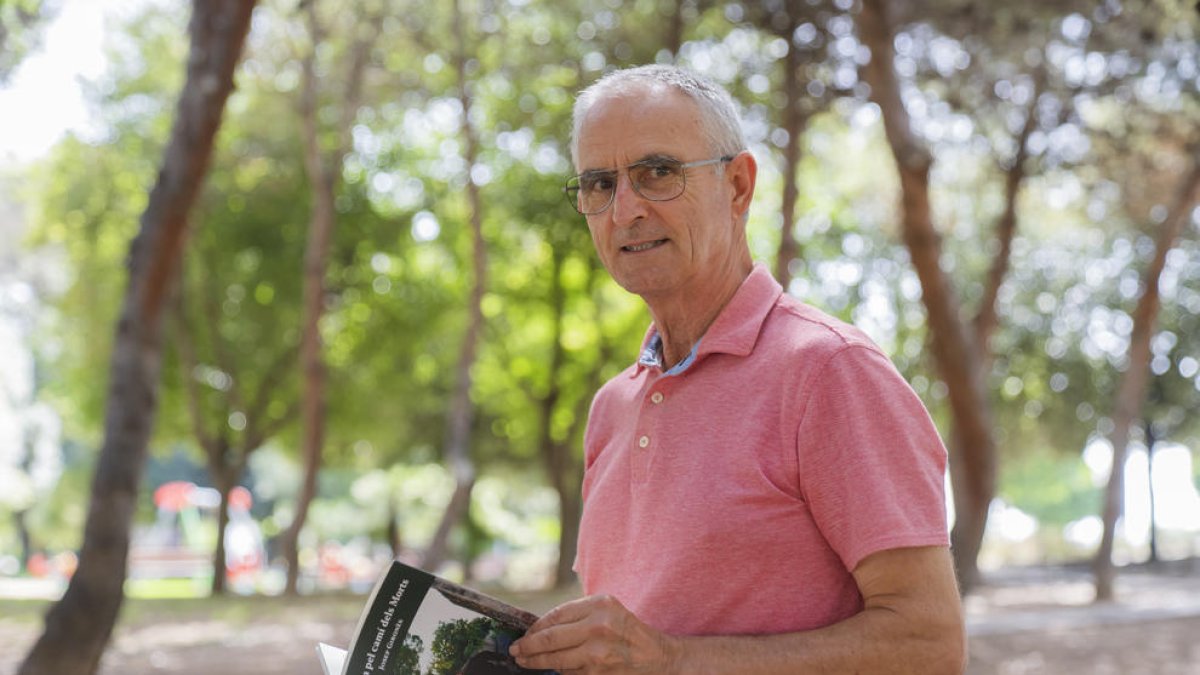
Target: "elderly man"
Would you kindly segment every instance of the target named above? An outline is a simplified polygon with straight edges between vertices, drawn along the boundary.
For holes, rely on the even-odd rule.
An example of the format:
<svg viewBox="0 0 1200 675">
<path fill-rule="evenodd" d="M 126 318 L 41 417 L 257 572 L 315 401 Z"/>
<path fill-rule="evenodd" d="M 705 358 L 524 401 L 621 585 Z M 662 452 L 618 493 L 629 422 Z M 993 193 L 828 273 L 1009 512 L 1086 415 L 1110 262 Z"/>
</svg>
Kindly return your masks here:
<svg viewBox="0 0 1200 675">
<path fill-rule="evenodd" d="M 654 318 L 638 361 L 603 387 L 593 402 L 585 442 L 584 507 L 576 566 L 587 596 L 547 612 L 511 650 L 523 667 L 574 673 L 780 673 L 961 673 L 965 659 L 963 619 L 948 548 L 943 489 L 945 451 L 925 409 L 882 352 L 861 332 L 785 295 L 766 269 L 751 260 L 744 229 L 756 179 L 756 161 L 746 149 L 735 106 L 724 89 L 686 71 L 664 65 L 613 72 L 582 93 L 575 104 L 572 154 L 578 175 L 567 183 L 568 196 L 587 220 L 599 258 L 621 287 L 642 297 Z"/>
</svg>

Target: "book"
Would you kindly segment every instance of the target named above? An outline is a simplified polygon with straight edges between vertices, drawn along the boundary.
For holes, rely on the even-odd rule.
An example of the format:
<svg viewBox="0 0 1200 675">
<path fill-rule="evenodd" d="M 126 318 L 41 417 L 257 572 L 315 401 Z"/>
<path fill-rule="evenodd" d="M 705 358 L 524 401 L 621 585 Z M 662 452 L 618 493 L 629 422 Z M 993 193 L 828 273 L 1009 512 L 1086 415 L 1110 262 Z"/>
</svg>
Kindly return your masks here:
<svg viewBox="0 0 1200 675">
<path fill-rule="evenodd" d="M 522 669 L 508 654 L 509 646 L 538 619 L 536 615 L 486 595 L 394 560 L 381 576 L 369 596 L 347 650 L 321 643 L 316 647 L 325 675 L 539 675 L 553 672 Z"/>
</svg>

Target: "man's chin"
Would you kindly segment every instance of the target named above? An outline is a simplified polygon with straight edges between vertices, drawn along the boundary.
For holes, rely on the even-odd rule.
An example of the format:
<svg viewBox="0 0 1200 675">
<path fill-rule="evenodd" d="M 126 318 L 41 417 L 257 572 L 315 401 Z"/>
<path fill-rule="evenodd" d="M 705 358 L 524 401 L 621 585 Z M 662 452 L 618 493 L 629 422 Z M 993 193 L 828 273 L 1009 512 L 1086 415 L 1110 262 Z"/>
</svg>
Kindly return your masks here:
<svg viewBox="0 0 1200 675">
<path fill-rule="evenodd" d="M 643 274 L 641 275 L 625 275 L 616 279 L 618 284 L 625 290 L 630 293 L 641 297 L 648 302 L 668 294 L 674 286 L 665 275 Z"/>
</svg>

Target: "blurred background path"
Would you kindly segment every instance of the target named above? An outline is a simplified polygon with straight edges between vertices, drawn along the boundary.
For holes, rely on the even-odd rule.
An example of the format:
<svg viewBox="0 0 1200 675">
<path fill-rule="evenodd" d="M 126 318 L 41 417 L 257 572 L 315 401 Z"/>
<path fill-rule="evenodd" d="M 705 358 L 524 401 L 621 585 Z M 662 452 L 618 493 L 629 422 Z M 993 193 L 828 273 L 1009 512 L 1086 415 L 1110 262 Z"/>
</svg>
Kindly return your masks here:
<svg viewBox="0 0 1200 675">
<path fill-rule="evenodd" d="M 967 675 L 1195 675 L 1200 669 L 1200 559 L 1125 568 L 1117 580 L 1118 601 L 1094 605 L 1091 575 L 1084 566 L 1007 568 L 986 574 L 985 585 L 966 599 L 972 656 Z M 281 598 L 230 598 L 218 601 L 131 601 L 102 667 L 102 675 L 137 673 L 172 675 L 319 675 L 313 647 L 317 641 L 347 643 L 363 599 L 355 594 L 285 600 Z M 39 629 L 40 603 L 0 599 L 0 672 L 12 672 Z M 536 593 L 511 599 L 539 612 L 557 603 L 563 597 Z"/>
<path fill-rule="evenodd" d="M 1074 674 L 1168 675 L 1200 673 L 1200 569 L 1200 559 L 1125 568 L 1118 580 L 1116 602 L 1092 604 L 1093 584 L 1087 567 L 1046 567 L 1008 568 L 987 574 L 985 586 L 966 599 L 971 647 L 969 675 Z"/>
</svg>

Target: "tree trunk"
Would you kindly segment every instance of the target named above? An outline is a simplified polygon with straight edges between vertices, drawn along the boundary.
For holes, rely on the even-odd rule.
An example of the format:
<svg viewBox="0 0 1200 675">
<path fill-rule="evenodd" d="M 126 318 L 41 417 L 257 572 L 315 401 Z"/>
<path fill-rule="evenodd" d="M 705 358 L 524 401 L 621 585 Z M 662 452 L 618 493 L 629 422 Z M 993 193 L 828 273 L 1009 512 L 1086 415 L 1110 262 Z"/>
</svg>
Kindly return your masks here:
<svg viewBox="0 0 1200 675">
<path fill-rule="evenodd" d="M 1146 441 L 1147 461 L 1147 492 L 1149 499 L 1149 555 L 1148 562 L 1157 563 L 1159 558 L 1158 554 L 1155 495 L 1153 473 L 1155 447 L 1157 440 L 1153 423 L 1147 418 L 1144 422 L 1144 432 Z"/>
<path fill-rule="evenodd" d="M 903 104 L 893 63 L 892 32 L 883 0 L 865 0 L 858 19 L 862 41 L 871 49 L 871 60 L 862 71 L 871 88 L 871 97 L 881 108 L 886 135 L 896 161 L 901 181 L 903 238 L 920 281 L 933 353 L 940 377 L 947 385 L 954 424 L 953 435 L 955 451 L 950 460 L 957 518 L 950 536 L 960 584 L 965 591 L 977 581 L 977 558 L 981 545 L 988 509 L 995 492 L 996 464 L 990 409 L 984 390 L 982 368 L 959 314 L 960 305 L 940 265 L 941 241 L 932 220 L 928 180 L 933 160 L 921 141 L 913 134 L 908 114 Z"/>
<path fill-rule="evenodd" d="M 1017 204 L 1023 182 L 1027 175 L 1025 165 L 1028 155 L 1027 145 L 1032 132 L 1038 127 L 1037 102 L 1043 87 L 1045 75 L 1040 70 L 1035 79 L 1036 85 L 1028 108 L 1025 122 L 1016 140 L 1016 152 L 1005 172 L 1005 207 L 996 225 L 997 250 L 992 260 L 979 310 L 974 321 L 976 350 L 984 373 L 989 372 L 993 355 L 990 347 L 990 340 L 998 324 L 998 295 L 1010 265 L 1012 245 L 1017 229 Z"/>
<path fill-rule="evenodd" d="M 807 124 L 807 116 L 800 107 L 803 97 L 799 73 L 802 63 L 800 52 L 790 39 L 799 23 L 794 10 L 786 37 L 789 47 L 784 63 L 784 93 L 786 98 L 783 123 L 787 136 L 787 141 L 783 149 L 783 164 L 782 171 L 783 189 L 781 211 L 782 218 L 780 240 L 776 261 L 775 276 L 786 292 L 792 279 L 792 262 L 801 257 L 800 245 L 795 236 L 796 215 L 799 192 L 797 184 L 801 151 L 801 139 Z"/>
<path fill-rule="evenodd" d="M 403 539 L 400 526 L 398 510 L 395 497 L 389 492 L 387 507 L 387 513 L 386 534 L 388 542 L 392 552 L 393 559 L 399 559 L 403 550 Z"/>
<path fill-rule="evenodd" d="M 1102 512 L 1103 530 L 1101 542 L 1093 563 L 1097 601 L 1113 600 L 1115 571 L 1112 559 L 1116 522 L 1123 510 L 1124 470 L 1131 427 L 1140 415 L 1148 380 L 1152 337 L 1160 306 L 1159 282 L 1168 254 L 1185 227 L 1200 186 L 1200 155 L 1193 154 L 1191 167 L 1180 185 L 1175 203 L 1159 232 L 1154 257 L 1145 273 L 1141 294 L 1134 313 L 1127 366 L 1118 386 L 1112 418 L 1113 430 L 1110 435 L 1112 450 L 1112 464 Z"/>
<path fill-rule="evenodd" d="M 20 550 L 19 554 L 20 568 L 23 571 L 27 571 L 29 561 L 32 555 L 32 540 L 26 520 L 28 513 L 28 509 L 13 512 L 13 521 L 18 537 Z"/>
<path fill-rule="evenodd" d="M 304 478 L 297 498 L 294 517 L 284 536 L 284 547 L 288 565 L 286 593 L 296 595 L 299 571 L 299 535 L 304 525 L 309 507 L 316 494 L 316 480 L 319 472 L 324 435 L 325 389 L 326 371 L 322 357 L 319 324 L 323 309 L 325 288 L 324 275 L 335 218 L 331 196 L 325 187 L 327 183 L 324 175 L 311 178 L 314 185 L 314 205 L 309 227 L 309 236 L 304 265 L 304 318 L 301 336 L 300 369 L 302 380 L 301 409 L 301 442 L 304 465 Z"/>
<path fill-rule="evenodd" d="M 471 104 L 466 69 L 468 59 L 461 0 L 456 0 L 454 7 L 454 24 L 458 45 L 456 64 L 462 113 L 461 134 L 464 140 L 467 175 L 466 184 L 469 218 L 472 234 L 473 281 L 468 304 L 468 323 L 460 350 L 456 371 L 455 387 L 447 423 L 447 436 L 444 457 L 456 480 L 456 488 L 423 559 L 423 566 L 432 571 L 442 564 L 446 557 L 450 533 L 462 520 L 467 512 L 476 475 L 470 452 L 470 439 L 475 410 L 469 396 L 472 385 L 471 370 L 475 362 L 483 325 L 482 300 L 486 283 L 487 264 L 485 243 L 482 232 L 482 206 L 479 190 L 470 173 L 478 158 L 478 141 L 470 120 Z"/>
<path fill-rule="evenodd" d="M 230 486 L 222 484 L 218 489 L 221 493 L 221 502 L 217 507 L 217 542 L 212 551 L 212 584 L 211 591 L 213 596 L 223 596 L 226 591 L 226 548 L 224 548 L 224 537 L 229 527 L 229 494 Z"/>
<path fill-rule="evenodd" d="M 558 490 L 560 519 L 561 528 L 558 555 L 553 583 L 555 589 L 565 588 L 576 578 L 573 566 L 576 557 L 582 509 L 582 501 L 577 480 L 568 486 Z"/>
<path fill-rule="evenodd" d="M 998 295 L 1010 265 L 1012 246 L 1017 228 L 1017 202 L 1026 173 L 1025 169 L 1028 139 L 1037 125 L 1036 106 L 1043 79 L 1040 75 L 1024 124 L 1016 142 L 1016 153 L 1005 173 L 1005 207 L 996 225 L 997 250 L 992 260 L 979 309 L 973 323 L 974 333 L 973 348 L 980 387 L 991 367 L 993 356 L 990 341 L 999 323 Z M 974 586 L 978 576 L 976 561 L 985 531 L 988 508 L 994 491 L 996 464 L 994 444 L 991 450 L 992 458 L 983 464 L 983 469 L 991 476 L 984 488 L 987 502 L 977 494 L 972 472 L 980 466 L 967 460 L 971 453 L 969 445 L 977 441 L 961 433 L 957 422 L 951 437 L 950 474 L 957 520 L 954 535 L 956 564 L 960 577 L 960 584 L 964 591 Z M 987 405 L 986 394 L 980 391 L 981 400 Z"/>
<path fill-rule="evenodd" d="M 225 577 L 224 528 L 227 522 L 227 500 L 230 487 L 226 467 L 230 451 L 230 444 L 226 424 L 218 424 L 216 434 L 210 434 L 206 427 L 200 393 L 193 374 L 198 366 L 185 304 L 186 293 L 182 282 L 176 293 L 175 313 L 176 325 L 174 344 L 179 360 L 188 411 L 196 441 L 205 454 L 209 476 L 217 487 L 221 499 L 218 517 L 218 531 L 213 554 L 211 595 L 218 596 L 225 594 Z M 208 324 L 214 328 L 214 340 L 220 340 L 215 329 L 217 317 L 210 315 Z M 181 280 L 186 277 L 181 268 Z M 229 416 L 226 407 L 224 417 Z M 223 368 L 227 372 L 233 372 L 228 368 Z"/>
<path fill-rule="evenodd" d="M 555 487 L 559 494 L 561 530 L 558 562 L 556 566 L 556 587 L 563 588 L 576 579 L 573 567 L 577 552 L 580 523 L 583 508 L 582 487 L 584 470 L 582 452 L 576 443 L 582 436 L 588 417 L 593 396 L 581 396 L 576 403 L 573 426 L 562 443 L 556 444 L 559 470 L 553 472 L 556 476 Z M 599 345 L 595 361 L 587 379 L 586 392 L 596 392 L 603 385 L 603 367 L 612 360 L 612 345 L 606 341 L 597 319 L 597 327 L 599 331 Z M 595 274 L 598 262 L 595 257 L 591 257 L 588 272 L 592 281 L 592 292 L 598 315 L 602 313 L 602 308 L 600 288 L 594 283 L 599 279 Z"/>
<path fill-rule="evenodd" d="M 565 307 L 565 294 L 561 284 L 561 272 L 565 250 L 564 246 L 556 246 L 552 249 L 550 301 L 554 321 L 550 349 L 549 382 L 546 393 L 538 399 L 539 415 L 538 446 L 548 477 L 558 496 L 560 507 L 560 526 L 559 554 L 551 587 L 561 588 L 568 584 L 573 575 L 572 569 L 577 533 L 577 523 L 571 523 L 571 517 L 578 519 L 579 514 L 570 512 L 570 501 L 577 498 L 578 487 L 569 478 L 571 460 L 568 441 L 559 443 L 553 437 L 552 427 L 554 411 L 561 397 L 559 374 L 566 356 L 561 341 Z"/>
<path fill-rule="evenodd" d="M 422 559 L 421 566 L 434 573 L 444 563 L 448 556 L 450 534 L 454 528 L 462 524 L 468 513 L 475 480 L 473 466 L 469 466 L 469 459 L 466 466 L 455 463 L 453 467 L 456 483 L 454 491 L 444 510 L 442 519 Z M 465 467 L 471 471 L 469 475 L 463 472 Z"/>
<path fill-rule="evenodd" d="M 20 569 L 26 571 L 33 552 L 32 538 L 27 521 L 29 507 L 12 512 L 14 527 L 16 531 L 20 550 L 19 555 Z M 34 463 L 35 447 L 36 440 L 30 435 L 30 428 L 27 424 L 23 430 L 25 453 L 20 465 L 21 473 L 31 477 Z"/>
<path fill-rule="evenodd" d="M 301 331 L 299 368 L 301 376 L 301 445 L 304 464 L 304 476 L 296 502 L 293 521 L 282 535 L 282 544 L 288 568 L 285 593 L 292 596 L 298 594 L 299 568 L 299 540 L 311 504 L 316 495 L 325 433 L 325 398 L 326 368 L 323 360 L 319 326 L 324 309 L 326 291 L 325 278 L 336 221 L 335 195 L 341 167 L 350 148 L 350 128 L 357 113 L 364 70 L 380 24 L 377 16 L 365 17 L 366 30 L 360 32 L 351 49 L 351 57 L 339 119 L 339 143 L 328 158 L 321 148 L 318 117 L 319 89 L 316 60 L 318 47 L 324 40 L 325 31 L 318 17 L 316 0 L 304 3 L 313 44 L 310 52 L 303 60 L 303 85 L 300 104 L 305 147 L 305 163 L 313 201 L 303 271 L 303 322 Z"/>
<path fill-rule="evenodd" d="M 229 499 L 232 488 L 236 485 L 236 478 L 231 479 L 227 474 L 217 478 L 217 487 L 220 497 L 217 516 L 217 534 L 213 556 L 213 576 L 211 586 L 211 596 L 222 596 L 226 593 L 227 571 L 225 537 L 229 521 Z"/>
<path fill-rule="evenodd" d="M 45 629 L 18 671 L 22 675 L 87 675 L 96 671 L 121 607 L 132 520 L 156 412 L 164 308 L 168 286 L 177 278 L 187 220 L 210 160 L 225 103 L 233 87 L 233 74 L 249 29 L 254 0 L 196 0 L 190 24 L 191 49 L 176 119 L 157 180 L 129 254 L 129 280 L 116 330 L 105 419 L 105 434 L 96 468 L 77 569 L 62 599 L 46 614 Z"/>
<path fill-rule="evenodd" d="M 664 47 L 671 55 L 671 63 L 678 63 L 679 53 L 682 46 L 685 26 L 684 17 L 684 7 L 686 0 L 675 0 L 667 25 L 664 37 Z"/>
<path fill-rule="evenodd" d="M 315 55 L 317 41 L 314 36 L 313 52 L 304 64 L 303 122 L 306 147 L 306 160 L 312 203 L 303 271 L 303 321 L 300 342 L 301 404 L 301 445 L 304 464 L 304 478 L 297 498 L 293 520 L 282 538 L 288 569 L 285 593 L 293 596 L 298 592 L 299 566 L 299 538 L 310 505 L 316 494 L 316 479 L 319 472 L 324 435 L 325 389 L 326 371 L 322 357 L 319 324 L 324 309 L 325 275 L 336 217 L 333 179 L 321 156 L 317 130 Z M 315 12 L 314 3 L 309 3 L 309 13 Z"/>
<path fill-rule="evenodd" d="M 189 321 L 184 300 L 186 294 L 182 287 L 177 292 L 175 346 L 178 355 L 189 415 L 196 441 L 205 454 L 207 471 L 221 496 L 217 539 L 213 557 L 213 580 L 211 588 L 212 595 L 223 595 L 226 586 L 225 543 L 224 532 L 228 524 L 228 503 L 230 492 L 238 483 L 244 472 L 250 456 L 294 416 L 296 407 L 291 405 L 283 415 L 273 420 L 266 420 L 269 394 L 281 381 L 288 367 L 294 360 L 291 349 L 285 349 L 267 371 L 259 385 L 257 395 L 249 406 L 242 405 L 238 371 L 229 359 L 218 358 L 226 351 L 221 346 L 222 337 L 218 328 L 218 312 L 211 312 L 206 319 L 212 331 L 211 339 L 222 370 L 231 374 L 232 382 L 222 401 L 223 405 L 214 416 L 215 433 L 209 433 L 199 390 L 193 376 L 198 364 L 192 339 L 192 325 Z M 243 410 L 246 418 L 246 427 L 239 447 L 232 444 L 226 420 L 232 410 Z M 216 303 L 207 303 L 215 310 Z"/>
</svg>

